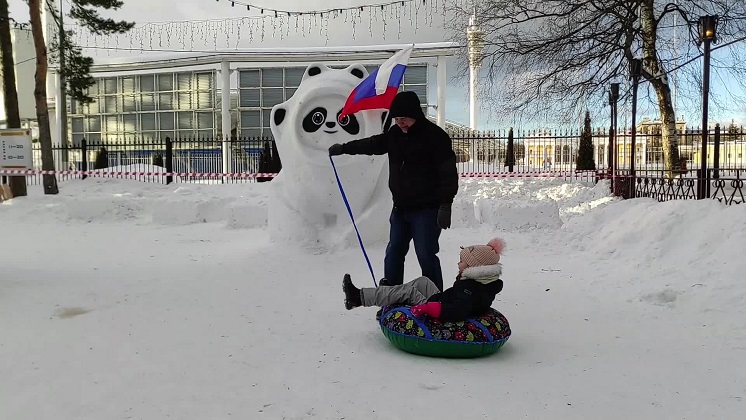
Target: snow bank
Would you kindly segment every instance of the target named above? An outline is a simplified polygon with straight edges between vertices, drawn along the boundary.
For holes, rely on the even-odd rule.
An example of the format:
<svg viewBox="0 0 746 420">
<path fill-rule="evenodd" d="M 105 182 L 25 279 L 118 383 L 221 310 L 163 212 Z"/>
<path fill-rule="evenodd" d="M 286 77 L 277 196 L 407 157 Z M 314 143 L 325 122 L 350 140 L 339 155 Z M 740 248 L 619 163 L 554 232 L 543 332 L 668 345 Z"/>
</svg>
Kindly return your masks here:
<svg viewBox="0 0 746 420">
<path fill-rule="evenodd" d="M 727 206 L 713 200 L 676 200 L 660 203 L 654 199 L 639 199 L 622 201 L 613 206 L 607 206 L 588 213 L 585 217 L 571 219 L 562 227 L 560 236 L 572 243 L 578 244 L 581 250 L 595 255 L 620 254 L 637 254 L 640 249 L 645 249 L 645 261 L 658 261 L 662 258 L 676 259 L 684 255 L 690 256 L 703 263 L 711 262 L 713 255 L 735 257 L 742 253 L 737 244 L 746 237 L 746 224 L 733 222 L 746 218 L 746 206 L 735 205 Z"/>
<path fill-rule="evenodd" d="M 181 183 L 166 185 L 129 179 L 102 177 L 90 177 L 85 180 L 73 180 L 62 183 L 59 196 L 45 196 L 43 200 L 47 205 L 42 208 L 30 208 L 28 212 L 70 221 L 74 220 L 92 223 L 132 222 L 168 226 L 204 223 L 220 223 L 229 228 L 254 228 L 268 226 L 270 193 L 275 182 L 220 185 L 190 184 Z M 561 179 L 543 179 L 530 180 L 514 179 L 462 179 L 454 202 L 453 227 L 474 227 L 485 226 L 504 231 L 521 231 L 541 229 L 556 229 L 572 218 L 616 200 L 609 196 L 608 184 L 569 183 Z M 330 245 L 327 249 L 337 249 L 355 245 L 357 241 L 341 197 L 332 197 L 343 213 L 336 216 L 334 223 L 345 227 L 347 234 L 343 235 L 337 230 L 324 233 L 314 233 L 315 237 L 324 234 L 325 243 L 339 242 L 338 246 Z M 355 214 L 363 238 L 387 236 L 389 225 L 373 227 L 360 222 L 362 214 Z M 137 170 L 136 165 L 115 169 L 120 170 Z M 303 230 L 301 224 L 295 227 L 296 235 Z M 25 205 L 24 200 L 17 200 L 17 205 Z M 282 208 L 275 210 L 280 217 Z"/>
<path fill-rule="evenodd" d="M 13 200 L 12 205 L 27 207 L 27 214 L 68 222 L 79 221 L 90 223 L 112 223 L 131 222 L 142 224 L 173 226 L 207 223 L 221 223 L 230 228 L 253 228 L 266 226 L 268 217 L 267 194 L 269 183 L 256 183 L 221 185 L 185 184 L 173 184 L 167 185 L 127 179 L 90 177 L 84 180 L 71 180 L 61 184 L 59 196 L 43 196 L 44 206 L 33 205 L 27 200 Z"/>
<path fill-rule="evenodd" d="M 746 288 L 738 283 L 743 276 L 743 244 L 746 237 L 746 206 L 740 205 L 727 206 L 713 200 L 677 200 L 661 203 L 650 198 L 623 201 L 591 211 L 584 215 L 570 220 L 554 233 L 551 240 L 559 246 L 576 251 L 578 258 L 600 266 L 591 280 L 592 284 L 615 290 L 617 295 L 631 301 L 696 313 L 706 325 L 715 313 L 746 306 Z M 741 331 L 744 325 L 740 318 L 727 317 L 717 321 L 719 330 Z M 620 265 L 626 268 L 622 273 L 610 273 L 609 268 Z"/>
<path fill-rule="evenodd" d="M 461 227 L 476 227 L 480 225 L 487 225 L 497 229 L 510 231 L 532 229 L 557 228 L 574 216 L 585 213 L 598 206 L 616 200 L 610 196 L 608 183 L 601 182 L 596 185 L 578 182 L 568 182 L 562 179 L 543 178 L 537 179 L 466 179 L 461 181 L 459 193 L 454 201 L 454 223 Z"/>
</svg>

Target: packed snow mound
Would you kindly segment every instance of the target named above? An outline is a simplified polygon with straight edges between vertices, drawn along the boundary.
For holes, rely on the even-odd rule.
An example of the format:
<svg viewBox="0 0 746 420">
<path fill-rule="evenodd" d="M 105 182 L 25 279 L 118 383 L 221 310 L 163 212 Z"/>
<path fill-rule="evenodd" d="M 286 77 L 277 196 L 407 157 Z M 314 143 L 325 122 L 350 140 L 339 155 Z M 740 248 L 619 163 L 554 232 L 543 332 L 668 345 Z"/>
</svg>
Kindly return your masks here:
<svg viewBox="0 0 746 420">
<path fill-rule="evenodd" d="M 743 264 L 733 263 L 743 260 L 743 244 L 746 237 L 746 224 L 739 222 L 746 219 L 746 206 L 740 205 L 727 206 L 714 200 L 676 200 L 661 202 L 647 198 L 620 201 L 613 205 L 598 208 L 582 216 L 571 219 L 555 232 L 552 242 L 575 250 L 587 260 L 614 260 L 630 268 L 623 277 L 615 279 L 616 283 L 606 285 L 619 288 L 621 294 L 638 301 L 671 308 L 680 305 L 696 308 L 704 313 L 721 309 L 711 306 L 713 301 L 742 306 L 746 303 L 746 289 L 732 280 L 743 278 Z M 703 274 L 694 280 L 685 273 L 695 268 Z M 597 281 L 602 282 L 606 274 L 599 271 Z"/>
<path fill-rule="evenodd" d="M 229 228 L 266 228 L 270 223 L 272 211 L 278 224 L 286 216 L 286 229 L 294 224 L 296 237 L 312 238 L 324 243 L 327 250 L 357 245 L 356 237 L 341 237 L 338 229 L 321 229 L 316 225 L 302 224 L 301 220 L 288 215 L 291 210 L 285 207 L 270 205 L 272 188 L 276 186 L 277 179 L 270 182 L 217 185 L 182 183 L 164 184 L 114 177 L 90 177 L 85 180 L 73 180 L 61 182 L 60 195 L 43 197 L 44 207 L 31 206 L 24 200 L 13 200 L 7 205 L 29 206 L 26 214 L 92 223 L 107 223 L 126 222 L 171 226 L 204 223 L 221 223 Z M 475 227 L 484 226 L 503 231 L 519 231 L 549 229 L 559 229 L 566 221 L 617 200 L 609 196 L 608 184 L 589 185 L 549 179 L 527 181 L 514 179 L 462 179 L 453 207 L 452 227 Z M 367 242 L 379 242 L 389 234 L 388 207 L 384 218 L 387 223 L 366 224 L 361 222 L 366 213 L 354 214 L 363 239 Z M 327 200 L 335 202 L 344 212 L 333 216 L 326 214 L 327 221 L 355 233 L 338 190 Z M 384 195 L 390 205 L 390 193 L 386 190 Z"/>
<path fill-rule="evenodd" d="M 734 205 L 728 206 L 713 200 L 676 200 L 661 202 L 647 198 L 621 201 L 613 206 L 606 206 L 590 212 L 583 217 L 569 220 L 562 228 L 561 236 L 567 238 L 568 243 L 576 243 L 584 251 L 595 254 L 623 253 L 644 248 L 649 259 L 655 260 L 665 257 L 676 259 L 681 255 L 694 255 L 705 263 L 715 255 L 721 256 L 739 247 L 746 235 L 746 224 L 732 222 L 736 220 L 742 220 L 746 215 L 746 206 Z"/>
<path fill-rule="evenodd" d="M 267 183 L 219 185 L 185 184 L 161 184 L 125 179 L 90 177 L 84 180 L 72 180 L 60 183 L 60 194 L 41 198 L 47 205 L 34 207 L 28 200 L 18 199 L 2 204 L 25 207 L 24 215 L 55 219 L 63 222 L 78 221 L 90 223 L 112 223 L 127 222 L 171 226 L 204 223 L 222 223 L 229 228 L 254 228 L 267 227 Z"/>
<path fill-rule="evenodd" d="M 134 164 L 117 166 L 113 166 L 105 168 L 97 169 L 93 169 L 89 167 L 89 171 L 114 172 L 145 173 L 160 174 L 168 173 L 164 167 L 151 164 L 142 163 L 140 164 Z M 92 175 L 96 177 L 100 176 L 107 177 L 111 177 L 111 175 Z M 139 175 L 143 177 L 147 177 L 149 175 Z"/>
<path fill-rule="evenodd" d="M 575 216 L 583 214 L 598 206 L 606 204 L 615 200 L 611 195 L 608 183 L 600 182 L 596 185 L 580 182 L 569 182 L 562 179 L 545 178 L 535 179 L 502 179 L 486 178 L 484 179 L 465 179 L 461 181 L 458 194 L 454 201 L 454 225 L 461 227 L 475 227 L 481 225 L 487 225 L 500 230 L 552 229 L 560 227 L 567 220 Z"/>
</svg>

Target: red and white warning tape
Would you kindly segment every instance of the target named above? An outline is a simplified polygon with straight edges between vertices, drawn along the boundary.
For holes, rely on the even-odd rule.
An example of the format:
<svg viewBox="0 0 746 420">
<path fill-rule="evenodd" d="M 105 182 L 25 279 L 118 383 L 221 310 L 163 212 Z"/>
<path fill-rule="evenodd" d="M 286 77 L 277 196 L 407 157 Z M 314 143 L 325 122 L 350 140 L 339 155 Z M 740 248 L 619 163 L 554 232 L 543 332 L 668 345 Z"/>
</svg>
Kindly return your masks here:
<svg viewBox="0 0 746 420">
<path fill-rule="evenodd" d="M 596 172 L 594 171 L 559 171 L 557 172 L 488 172 L 466 173 L 461 173 L 460 176 L 464 178 L 548 178 L 585 177 L 595 176 Z"/>
<path fill-rule="evenodd" d="M 215 177 L 226 177 L 243 178 L 274 177 L 279 174 L 273 173 L 205 173 L 195 172 L 191 173 L 183 172 L 159 172 L 137 171 L 116 171 L 94 170 L 83 171 L 73 170 L 52 171 L 50 170 L 12 170 L 0 169 L 0 175 L 76 175 L 99 176 L 159 176 L 190 177 L 204 177 L 208 178 Z"/>
<path fill-rule="evenodd" d="M 160 172 L 138 171 L 121 171 L 89 170 L 85 171 L 73 170 L 51 171 L 53 170 L 20 170 L 0 169 L 0 175 L 81 175 L 110 177 L 147 176 L 209 178 L 227 177 L 230 178 L 267 178 L 276 177 L 278 173 L 212 173 L 190 172 Z M 564 171 L 562 172 L 483 172 L 461 173 L 459 177 L 466 178 L 526 178 L 587 177 L 595 175 L 595 171 Z"/>
</svg>

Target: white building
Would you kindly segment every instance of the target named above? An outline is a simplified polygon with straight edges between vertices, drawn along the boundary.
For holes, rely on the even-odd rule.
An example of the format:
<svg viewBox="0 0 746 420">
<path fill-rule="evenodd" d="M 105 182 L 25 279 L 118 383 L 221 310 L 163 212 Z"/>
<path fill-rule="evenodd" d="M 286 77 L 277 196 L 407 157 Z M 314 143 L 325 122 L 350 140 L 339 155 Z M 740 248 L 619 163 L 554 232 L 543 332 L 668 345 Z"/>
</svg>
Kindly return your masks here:
<svg viewBox="0 0 746 420">
<path fill-rule="evenodd" d="M 235 50 L 206 53 L 181 53 L 148 58 L 99 60 L 92 68 L 91 74 L 97 80 L 88 93 L 95 101 L 85 105 L 68 101 L 68 139 L 76 144 L 84 138 L 94 141 L 146 140 L 166 137 L 179 138 L 207 137 L 220 138 L 225 131 L 243 137 L 270 136 L 269 119 L 271 107 L 288 99 L 294 92 L 306 67 L 315 62 L 344 67 L 352 63 L 361 63 L 371 71 L 405 45 L 380 45 L 376 46 L 341 48 L 337 47 Z M 403 89 L 417 91 L 425 107 L 441 126 L 445 126 L 446 57 L 453 55 L 457 47 L 455 43 L 415 44 L 403 82 Z M 53 143 L 59 143 L 60 109 L 57 105 L 59 94 L 57 69 L 51 64 L 49 97 Z M 33 75 L 30 80 L 18 79 L 19 91 L 30 91 L 31 109 L 33 113 Z M 32 69 L 20 73 L 33 74 L 33 63 L 31 59 Z M 223 113 L 231 116 L 227 120 L 222 118 Z"/>
</svg>

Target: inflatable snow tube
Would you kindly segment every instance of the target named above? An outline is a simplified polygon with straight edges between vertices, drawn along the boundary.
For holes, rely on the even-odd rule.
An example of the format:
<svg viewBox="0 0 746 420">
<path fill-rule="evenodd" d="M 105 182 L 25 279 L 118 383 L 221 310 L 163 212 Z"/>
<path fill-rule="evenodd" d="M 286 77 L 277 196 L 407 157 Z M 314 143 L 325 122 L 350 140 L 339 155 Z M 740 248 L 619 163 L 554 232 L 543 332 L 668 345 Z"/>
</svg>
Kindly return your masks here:
<svg viewBox="0 0 746 420">
<path fill-rule="evenodd" d="M 457 322 L 445 322 L 429 317 L 417 318 L 412 315 L 408 306 L 382 308 L 379 323 L 383 334 L 398 348 L 409 353 L 427 356 L 450 358 L 472 358 L 493 354 L 506 343 L 511 334 L 510 326 L 504 315 L 492 308 L 484 315 Z"/>
</svg>

